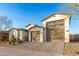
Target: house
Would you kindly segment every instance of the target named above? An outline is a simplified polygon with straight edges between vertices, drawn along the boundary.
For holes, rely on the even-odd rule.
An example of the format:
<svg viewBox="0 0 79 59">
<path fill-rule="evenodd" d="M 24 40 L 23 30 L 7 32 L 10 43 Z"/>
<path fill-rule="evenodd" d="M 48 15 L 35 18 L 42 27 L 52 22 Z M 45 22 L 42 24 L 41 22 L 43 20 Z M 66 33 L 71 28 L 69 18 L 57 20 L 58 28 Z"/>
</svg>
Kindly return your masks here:
<svg viewBox="0 0 79 59">
<path fill-rule="evenodd" d="M 48 42 L 55 40 L 63 40 L 65 42 L 69 42 L 70 41 L 69 30 L 69 26 L 71 18 L 71 14 L 61 14 L 63 13 L 59 14 L 60 13 L 56 14 L 53 14 L 49 16 L 42 20 L 43 26 L 45 29 L 44 33 L 45 37 L 45 41 L 50 41 Z"/>
<path fill-rule="evenodd" d="M 9 39 L 12 38 L 13 35 L 18 41 L 18 39 L 22 41 L 26 41 L 24 40 L 28 41 L 33 42 L 45 42 L 43 41 L 47 42 L 51 42 L 55 40 L 61 40 L 67 43 L 70 42 L 69 27 L 71 19 L 71 14 L 55 13 L 57 14 L 53 14 L 43 19 L 42 22 L 43 26 L 39 26 L 35 24 L 29 24 L 24 28 L 26 29 L 20 29 L 14 28 L 9 31 Z"/>
<path fill-rule="evenodd" d="M 25 27 L 26 31 L 27 29 L 29 33 L 28 32 L 29 37 L 29 41 L 34 42 L 43 42 L 43 27 L 39 26 L 35 24 L 29 24 Z"/>
<path fill-rule="evenodd" d="M 28 31 L 24 29 L 23 29 L 11 28 L 13 29 L 9 30 L 9 39 L 10 41 L 13 35 L 15 39 L 16 37 L 17 42 L 18 40 L 23 41 L 28 41 Z"/>
</svg>

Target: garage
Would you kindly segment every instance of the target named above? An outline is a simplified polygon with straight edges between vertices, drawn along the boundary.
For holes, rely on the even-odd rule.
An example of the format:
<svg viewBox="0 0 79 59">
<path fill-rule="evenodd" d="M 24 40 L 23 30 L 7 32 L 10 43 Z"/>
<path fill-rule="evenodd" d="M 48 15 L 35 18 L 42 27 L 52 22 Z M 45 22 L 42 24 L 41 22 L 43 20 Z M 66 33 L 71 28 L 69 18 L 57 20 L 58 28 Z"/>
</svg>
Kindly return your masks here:
<svg viewBox="0 0 79 59">
<path fill-rule="evenodd" d="M 27 31 L 28 29 L 29 35 L 28 33 L 29 39 L 29 41 L 32 42 L 43 42 L 43 27 L 33 24 L 30 24 L 26 26 Z"/>
<path fill-rule="evenodd" d="M 32 42 L 40 42 L 40 31 L 32 31 L 31 34 L 31 38 Z"/>
<path fill-rule="evenodd" d="M 49 41 L 56 40 L 63 40 L 64 38 L 65 31 L 64 26 L 64 20 L 63 19 L 61 20 L 54 21 L 50 22 L 47 22 L 47 32 L 49 33 L 47 33 L 49 37 L 47 37 L 51 40 Z"/>
</svg>

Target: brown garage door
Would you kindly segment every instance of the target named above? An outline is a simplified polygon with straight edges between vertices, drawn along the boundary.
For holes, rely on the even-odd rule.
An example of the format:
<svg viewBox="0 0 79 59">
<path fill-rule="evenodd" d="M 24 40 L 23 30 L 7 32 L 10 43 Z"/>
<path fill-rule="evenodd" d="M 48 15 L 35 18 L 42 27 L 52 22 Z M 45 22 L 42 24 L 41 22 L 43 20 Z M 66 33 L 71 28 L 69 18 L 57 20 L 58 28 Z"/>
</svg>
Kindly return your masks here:
<svg viewBox="0 0 79 59">
<path fill-rule="evenodd" d="M 47 30 L 48 38 L 50 41 L 55 40 L 59 40 L 57 39 L 61 40 L 64 39 L 64 31 L 65 33 L 64 28 L 64 20 L 59 20 L 57 21 L 48 22 L 47 25 Z"/>
<path fill-rule="evenodd" d="M 39 42 L 40 40 L 40 31 L 33 31 L 32 30 L 31 35 L 32 42 Z"/>
</svg>

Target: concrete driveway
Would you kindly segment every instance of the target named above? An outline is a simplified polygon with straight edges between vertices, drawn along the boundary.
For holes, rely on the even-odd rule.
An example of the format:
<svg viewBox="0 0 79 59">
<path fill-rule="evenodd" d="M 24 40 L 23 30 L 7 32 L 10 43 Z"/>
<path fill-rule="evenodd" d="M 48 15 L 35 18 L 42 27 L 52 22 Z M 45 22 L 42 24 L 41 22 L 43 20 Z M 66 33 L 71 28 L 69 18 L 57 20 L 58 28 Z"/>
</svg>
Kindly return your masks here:
<svg viewBox="0 0 79 59">
<path fill-rule="evenodd" d="M 56 43 L 52 43 L 48 42 L 50 43 L 24 43 L 18 44 L 13 46 L 5 44 L 0 44 L 0 56 L 54 56 L 54 55 L 56 56 L 59 55 L 57 56 L 62 55 L 63 47 L 64 46 L 62 42 L 61 44 L 57 42 L 58 43 L 54 42 Z"/>
</svg>

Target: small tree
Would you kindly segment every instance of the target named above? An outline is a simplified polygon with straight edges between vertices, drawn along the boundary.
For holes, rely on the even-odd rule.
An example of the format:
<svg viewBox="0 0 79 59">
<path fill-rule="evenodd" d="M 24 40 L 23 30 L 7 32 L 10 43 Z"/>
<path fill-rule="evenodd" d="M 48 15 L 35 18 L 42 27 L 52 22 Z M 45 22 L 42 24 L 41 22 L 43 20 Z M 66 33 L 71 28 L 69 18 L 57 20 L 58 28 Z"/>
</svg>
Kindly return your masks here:
<svg viewBox="0 0 79 59">
<path fill-rule="evenodd" d="M 66 9 L 67 10 L 71 10 L 66 13 L 70 13 L 72 15 L 74 15 L 79 16 L 79 3 L 70 3 L 68 4 L 61 4 L 61 10 Z"/>
<path fill-rule="evenodd" d="M 79 12 L 79 3 L 73 3 L 69 4 L 69 9 L 74 11 L 75 13 L 78 12 Z"/>
<path fill-rule="evenodd" d="M 8 30 L 12 27 L 12 23 L 11 19 L 10 19 L 6 16 L 0 16 L 0 40 L 4 39 L 2 38 L 3 36 L 3 32 Z"/>
</svg>

